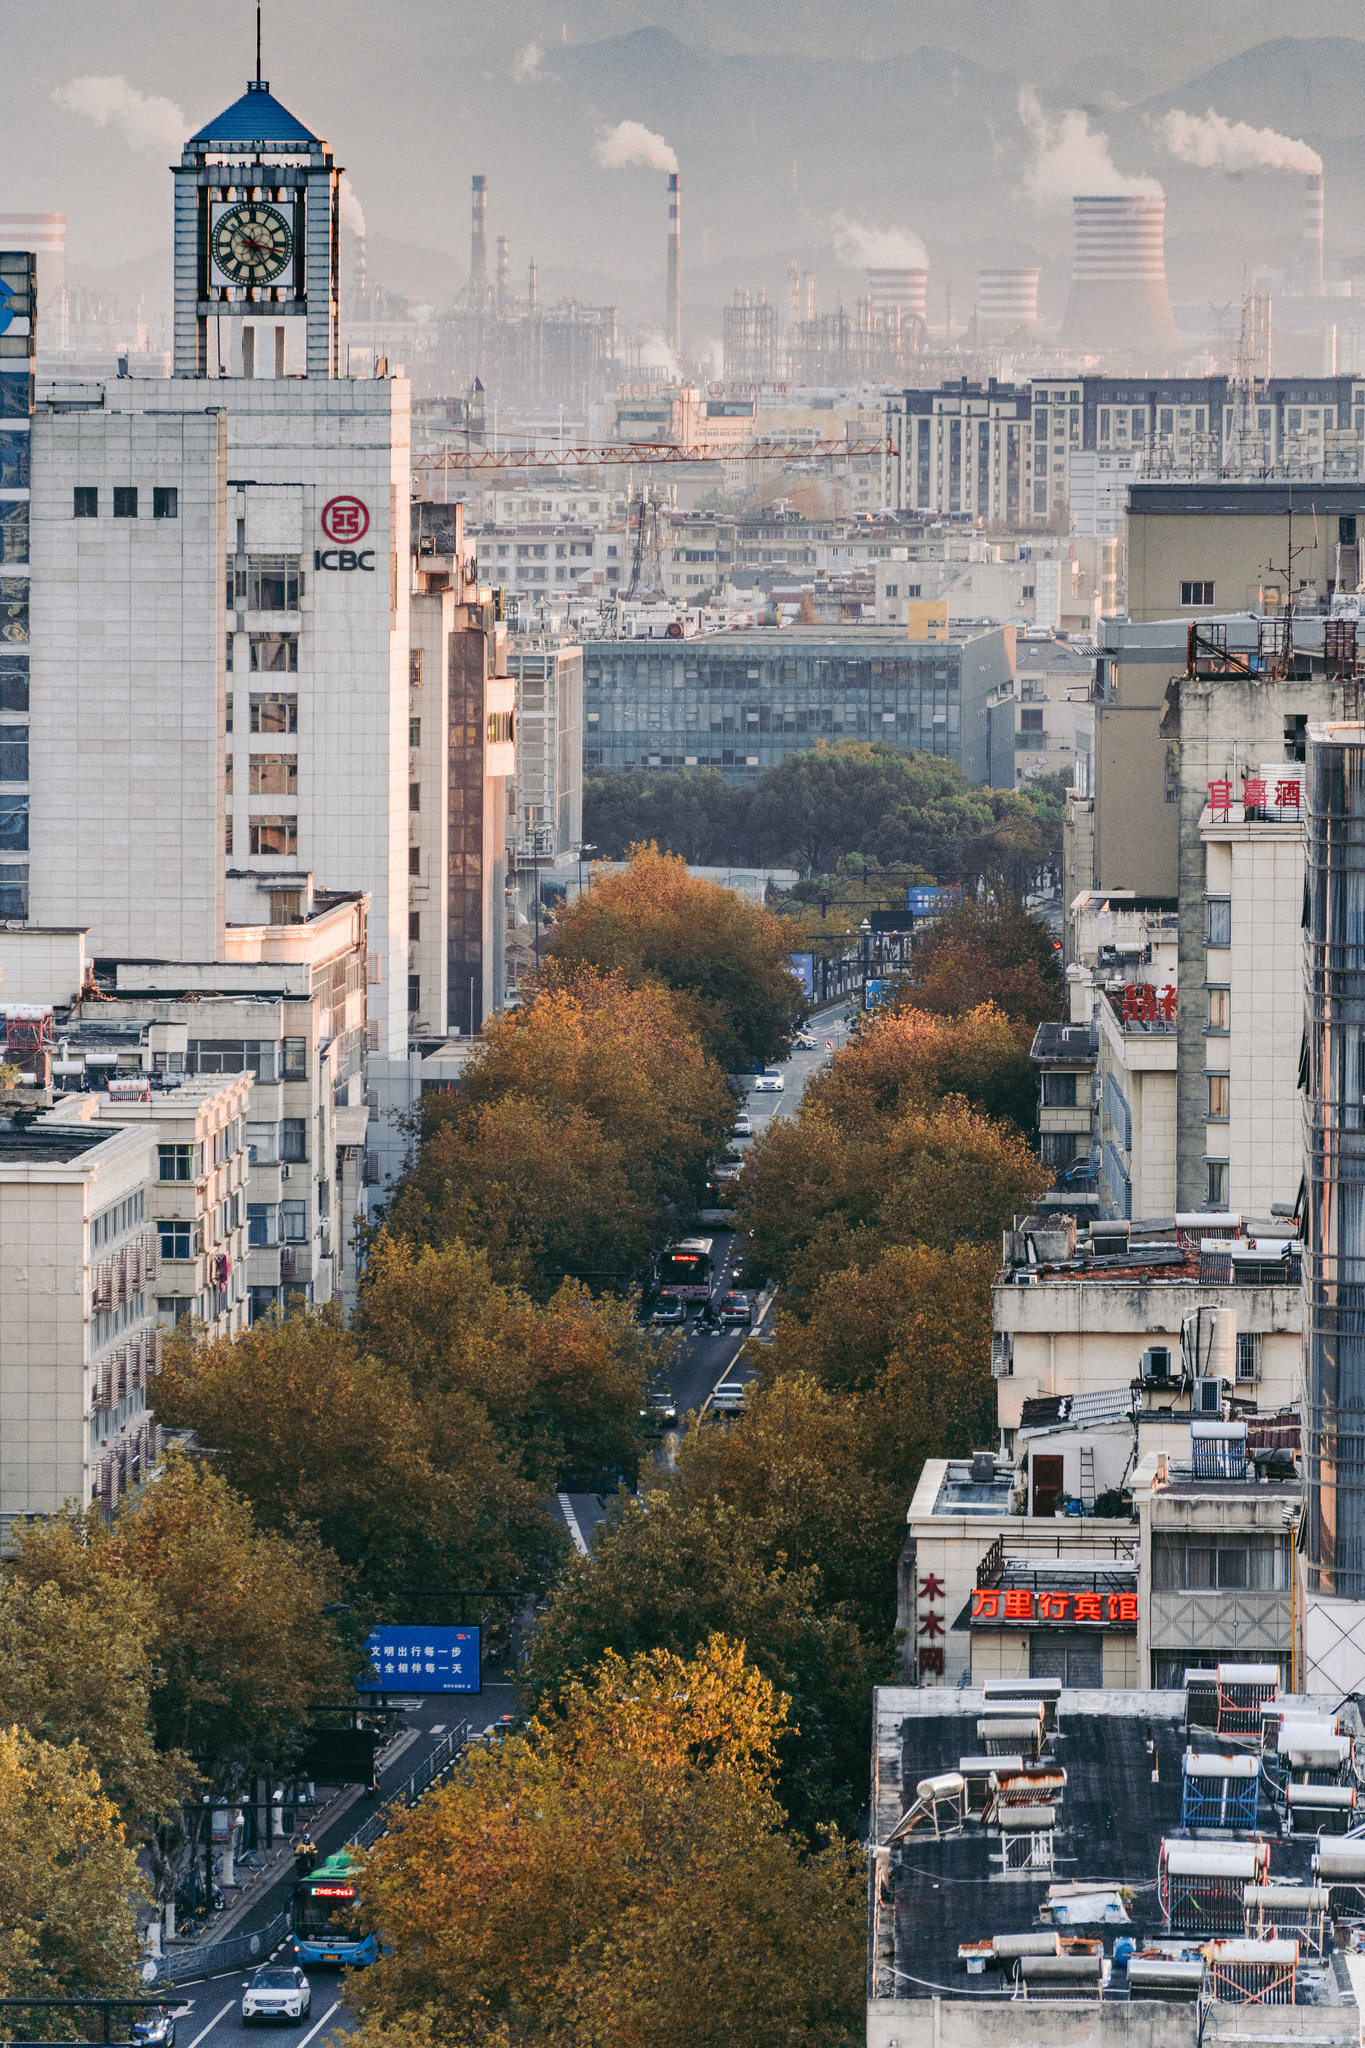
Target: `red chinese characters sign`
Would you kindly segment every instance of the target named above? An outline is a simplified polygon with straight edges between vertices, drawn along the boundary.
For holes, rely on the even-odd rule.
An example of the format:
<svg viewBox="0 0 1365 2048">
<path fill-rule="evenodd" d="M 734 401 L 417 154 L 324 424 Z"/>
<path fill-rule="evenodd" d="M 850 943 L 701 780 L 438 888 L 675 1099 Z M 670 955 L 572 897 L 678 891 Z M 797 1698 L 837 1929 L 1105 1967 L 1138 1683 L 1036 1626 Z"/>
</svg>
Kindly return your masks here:
<svg viewBox="0 0 1365 2048">
<path fill-rule="evenodd" d="M 971 1619 L 974 1625 L 1008 1626 L 1065 1623 L 1096 1625 L 1123 1629 L 1136 1628 L 1138 1615 L 1136 1593 L 989 1587 L 977 1587 L 973 1594 Z"/>
<path fill-rule="evenodd" d="M 1271 779 L 1264 775 L 1245 775 L 1242 782 L 1241 799 L 1244 819 L 1260 818 L 1283 822 L 1296 822 L 1302 814 L 1302 778 L 1291 773 Z M 1236 797 L 1231 778 L 1218 778 L 1207 783 L 1209 809 L 1216 820 L 1227 822 Z"/>
<path fill-rule="evenodd" d="M 1125 985 L 1122 991 L 1122 1022 L 1172 1026 L 1176 1019 L 1177 995 L 1175 987 L 1169 985 L 1158 988 L 1148 982 Z"/>
<path fill-rule="evenodd" d="M 943 1608 L 946 1592 L 945 1581 L 937 1574 L 931 1571 L 918 1578 L 918 1600 L 915 1648 L 921 1682 L 929 1678 L 943 1678 L 945 1671 L 944 1639 L 946 1632 L 946 1618 Z"/>
</svg>

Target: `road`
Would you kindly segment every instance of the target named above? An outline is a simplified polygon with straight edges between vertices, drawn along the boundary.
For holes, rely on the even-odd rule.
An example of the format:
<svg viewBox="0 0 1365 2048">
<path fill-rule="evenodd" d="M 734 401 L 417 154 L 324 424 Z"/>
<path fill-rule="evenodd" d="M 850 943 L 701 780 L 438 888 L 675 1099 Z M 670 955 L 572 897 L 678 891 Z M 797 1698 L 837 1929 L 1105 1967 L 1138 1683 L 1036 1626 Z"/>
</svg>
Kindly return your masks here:
<svg viewBox="0 0 1365 2048">
<path fill-rule="evenodd" d="M 380 1761 L 380 1798 L 368 1796 L 352 1805 L 316 1838 L 321 1856 L 340 1848 L 385 1796 L 392 1796 L 421 1766 L 446 1731 L 464 1719 L 476 1733 L 500 1716 L 516 1710 L 515 1694 L 510 1684 L 486 1684 L 480 1696 L 434 1696 L 414 1701 L 406 1712 L 406 1726 L 389 1750 L 389 1762 Z M 260 2041 L 260 2030 L 243 2027 L 239 2006 L 250 1972 L 233 1972 L 166 1994 L 178 2013 L 176 2048 L 241 2048 Z M 341 1973 L 311 1969 L 312 2012 L 305 2026 L 278 2026 L 275 2031 L 290 2048 L 297 2048 L 326 2033 L 351 2030 L 353 2022 L 340 2006 Z M 256 1900 L 249 1915 L 230 1929 L 229 1940 L 267 1925 L 288 1901 L 294 1879 L 290 1870 Z"/>
</svg>

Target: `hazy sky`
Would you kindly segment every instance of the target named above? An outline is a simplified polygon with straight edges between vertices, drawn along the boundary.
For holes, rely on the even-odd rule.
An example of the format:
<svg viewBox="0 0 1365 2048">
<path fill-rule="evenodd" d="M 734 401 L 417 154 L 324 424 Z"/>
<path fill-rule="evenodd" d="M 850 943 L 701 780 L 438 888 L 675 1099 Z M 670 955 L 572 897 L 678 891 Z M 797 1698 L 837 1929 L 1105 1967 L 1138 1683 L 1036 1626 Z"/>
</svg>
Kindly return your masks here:
<svg viewBox="0 0 1365 2048">
<path fill-rule="evenodd" d="M 840 188 L 841 161 L 859 126 L 846 75 L 936 48 L 972 70 L 978 158 L 1012 192 L 1020 181 L 1014 158 L 1027 144 L 1013 111 L 1021 83 L 1054 106 L 1143 100 L 1274 37 L 1362 37 L 1362 15 L 1343 0 L 1302 0 L 1292 14 L 1266 0 L 1004 0 L 582 0 L 480 4 L 448 0 L 265 0 L 265 69 L 280 99 L 336 146 L 375 234 L 445 251 L 463 276 L 470 171 L 490 175 L 490 233 L 511 233 L 518 276 L 528 252 L 615 280 L 659 256 L 658 197 L 648 172 L 599 170 L 592 150 L 605 122 L 670 119 L 666 80 L 636 74 L 628 57 L 585 67 L 581 47 L 648 28 L 668 30 L 727 77 L 729 131 L 708 141 L 713 161 L 684 161 L 690 274 L 710 261 L 735 267 L 737 250 L 773 258 L 803 241 L 832 250 L 840 214 L 953 239 L 951 208 L 963 195 L 935 190 L 949 174 L 904 136 L 905 162 L 887 162 L 880 192 Z M 86 275 L 169 247 L 171 142 L 238 96 L 253 64 L 254 0 L 0 0 L 6 32 L 6 88 L 0 138 L 0 210 L 65 210 L 72 270 Z M 1315 81 L 1286 81 L 1285 126 L 1307 133 Z M 1120 136 L 1133 173 L 1163 168 L 1143 158 Z M 999 227 L 1017 241 L 1030 226 L 1023 214 Z M 981 114 L 982 94 L 997 87 L 1000 112 Z M 1212 184 L 1193 187 L 1211 220 Z M 702 122 L 706 108 L 690 106 L 676 120 Z M 791 104 L 771 103 L 775 78 Z M 1336 64 L 1333 89 L 1351 86 Z M 748 53 L 749 76 L 730 62 Z"/>
</svg>

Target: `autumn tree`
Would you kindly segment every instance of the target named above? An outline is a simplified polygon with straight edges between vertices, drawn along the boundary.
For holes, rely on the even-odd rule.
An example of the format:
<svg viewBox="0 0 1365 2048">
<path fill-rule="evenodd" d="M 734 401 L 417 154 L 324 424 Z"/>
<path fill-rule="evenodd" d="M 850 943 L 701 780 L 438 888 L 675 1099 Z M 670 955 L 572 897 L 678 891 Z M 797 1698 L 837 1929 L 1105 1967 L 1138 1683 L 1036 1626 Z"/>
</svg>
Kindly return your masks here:
<svg viewBox="0 0 1365 2048">
<path fill-rule="evenodd" d="M 690 876 L 683 861 L 651 845 L 633 847 L 627 869 L 595 878 L 593 886 L 562 911 L 551 935 L 547 990 L 583 969 L 620 975 L 631 987 L 669 989 L 709 1055 L 730 1070 L 760 1066 L 786 1052 L 803 1000 L 789 967 L 789 934 L 781 920 L 716 884 Z"/>
<path fill-rule="evenodd" d="M 0 1731 L 0 1996 L 67 1997 L 137 1993 L 135 1904 L 148 1893 L 116 1808 L 79 1744 L 53 1745 L 14 1726 Z M 49 2038 L 87 2039 L 91 2013 L 36 2011 L 13 2013 L 9 2032 L 34 2034 L 39 2026 Z"/>
<path fill-rule="evenodd" d="M 557 1560 L 560 1545 L 543 1505 L 544 1475 L 507 1450 L 478 1395 L 451 1385 L 436 1399 L 421 1399 L 400 1369 L 368 1352 L 333 1312 L 304 1309 L 285 1320 L 265 1319 L 235 1338 L 207 1341 L 181 1332 L 169 1347 L 157 1391 L 159 1416 L 172 1427 L 194 1429 L 201 1446 L 225 1454 L 224 1477 L 249 1504 L 261 1529 L 285 1536 L 306 1524 L 368 1594 L 380 1600 L 405 1586 L 544 1586 Z"/>
<path fill-rule="evenodd" d="M 1005 895 L 996 901 L 965 900 L 960 908 L 941 917 L 916 941 L 913 960 L 916 985 L 912 999 L 917 1010 L 959 1019 L 988 1004 L 1029 1030 L 1063 1013 L 1064 988 L 1059 953 L 1049 927 L 1023 907 L 1017 896 Z"/>
<path fill-rule="evenodd" d="M 620 1495 L 608 1523 L 595 1537 L 591 1558 L 572 1558 L 530 1640 L 522 1680 L 526 1698 L 543 1709 L 559 1700 L 611 1649 L 630 1655 L 660 1646 L 688 1658 L 716 1631 L 746 1642 L 749 1657 L 793 1702 L 792 1726 L 781 1741 L 781 1797 L 795 1824 L 809 1831 L 828 1818 L 853 1826 L 865 1800 L 871 1687 L 891 1673 L 887 1635 L 869 1642 L 847 1610 L 829 1598 L 814 1562 L 793 1569 L 744 1510 L 702 1487 L 690 1488 L 664 1480 L 636 1498 Z"/>
<path fill-rule="evenodd" d="M 400 1816 L 368 1858 L 364 1886 L 385 1946 L 379 1962 L 352 1984 L 366 2048 L 456 2041 L 522 2048 L 589 2042 L 602 2048 L 733 2048 L 756 2039 L 783 2048 L 851 2048 L 863 2035 L 865 1906 L 860 1853 L 837 1835 L 811 1853 L 785 1832 L 772 1780 L 789 1704 L 735 1643 L 714 1636 L 686 1658 L 657 1647 L 626 1659 L 609 1650 L 526 1733 L 471 1759 L 456 1777 Z"/>
<path fill-rule="evenodd" d="M 188 1758 L 176 1751 L 158 1752 L 151 1727 L 151 1678 L 148 1647 L 154 1634 L 154 1599 L 148 1589 L 107 1578 L 70 1591 L 57 1584 L 7 1576 L 0 1580 L 0 1727 L 18 1727 L 41 1743 L 79 1752 L 132 1836 L 149 1835 L 176 1811 L 195 1779 Z"/>
<path fill-rule="evenodd" d="M 340 1590 L 335 1563 L 306 1533 L 291 1538 L 261 1529 L 251 1509 L 218 1474 L 172 1453 L 153 1487 L 121 1504 L 109 1526 L 96 1511 L 22 1525 L 19 1553 L 9 1567 L 20 1584 L 53 1583 L 69 1595 L 117 1591 L 126 1585 L 151 1601 L 152 1720 L 160 1751 L 188 1753 L 220 1784 L 245 1768 L 270 1768 L 287 1758 L 313 1702 L 349 1689 L 353 1669 L 326 1608 Z"/>
<path fill-rule="evenodd" d="M 960 1097 L 980 1113 L 1030 1131 L 1036 1119 L 1036 1081 L 1029 1057 L 1031 1027 L 988 1002 L 961 1014 L 933 1015 L 918 1004 L 918 990 L 903 1006 L 875 1013 L 834 1059 L 830 1073 L 808 1087 L 805 1100 L 849 1130 L 872 1130 L 911 1107 L 933 1107 L 949 1095 Z"/>
</svg>

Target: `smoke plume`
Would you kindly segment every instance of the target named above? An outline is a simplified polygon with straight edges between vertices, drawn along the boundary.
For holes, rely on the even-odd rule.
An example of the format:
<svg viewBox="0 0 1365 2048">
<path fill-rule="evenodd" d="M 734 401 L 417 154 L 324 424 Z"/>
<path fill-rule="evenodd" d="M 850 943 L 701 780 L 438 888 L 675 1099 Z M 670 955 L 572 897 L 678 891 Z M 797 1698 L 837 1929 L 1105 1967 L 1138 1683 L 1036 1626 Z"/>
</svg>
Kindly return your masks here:
<svg viewBox="0 0 1365 2048">
<path fill-rule="evenodd" d="M 339 207 L 341 223 L 359 237 L 364 237 L 366 233 L 365 219 L 362 208 L 348 177 L 343 176 L 339 190 Z"/>
<path fill-rule="evenodd" d="M 923 243 L 913 231 L 902 228 L 872 228 L 838 214 L 833 218 L 834 248 L 840 262 L 852 268 L 897 268 L 928 269 L 928 257 Z"/>
<path fill-rule="evenodd" d="M 1200 118 L 1175 108 L 1156 124 L 1157 131 L 1173 156 L 1190 165 L 1232 173 L 1261 168 L 1313 175 L 1323 172 L 1322 157 L 1304 141 L 1291 138 L 1269 128 L 1255 128 L 1244 122 L 1230 122 L 1211 108 Z"/>
<path fill-rule="evenodd" d="M 539 76 L 545 53 L 543 47 L 535 41 L 530 41 L 519 53 L 514 64 L 514 78 L 518 84 L 533 81 Z"/>
<path fill-rule="evenodd" d="M 85 75 L 53 90 L 52 100 L 65 110 L 95 122 L 99 127 L 117 126 L 130 146 L 142 153 L 157 155 L 169 148 L 179 150 L 192 130 L 180 108 L 164 97 L 143 95 L 122 76 Z"/>
<path fill-rule="evenodd" d="M 1019 116 L 1033 143 L 1033 158 L 1024 176 L 1024 188 L 1039 211 L 1065 210 L 1075 195 L 1103 197 L 1133 194 L 1161 195 L 1162 186 L 1152 177 L 1122 173 L 1113 163 L 1107 136 L 1091 128 L 1088 116 L 1079 109 L 1066 109 L 1052 115 L 1044 111 L 1032 87 L 1021 88 L 1018 104 Z"/>
<path fill-rule="evenodd" d="M 677 155 L 662 137 L 650 131 L 637 121 L 625 120 L 612 129 L 603 131 L 597 142 L 595 153 L 597 164 L 604 169 L 619 169 L 637 165 L 668 172 L 678 172 Z"/>
</svg>

